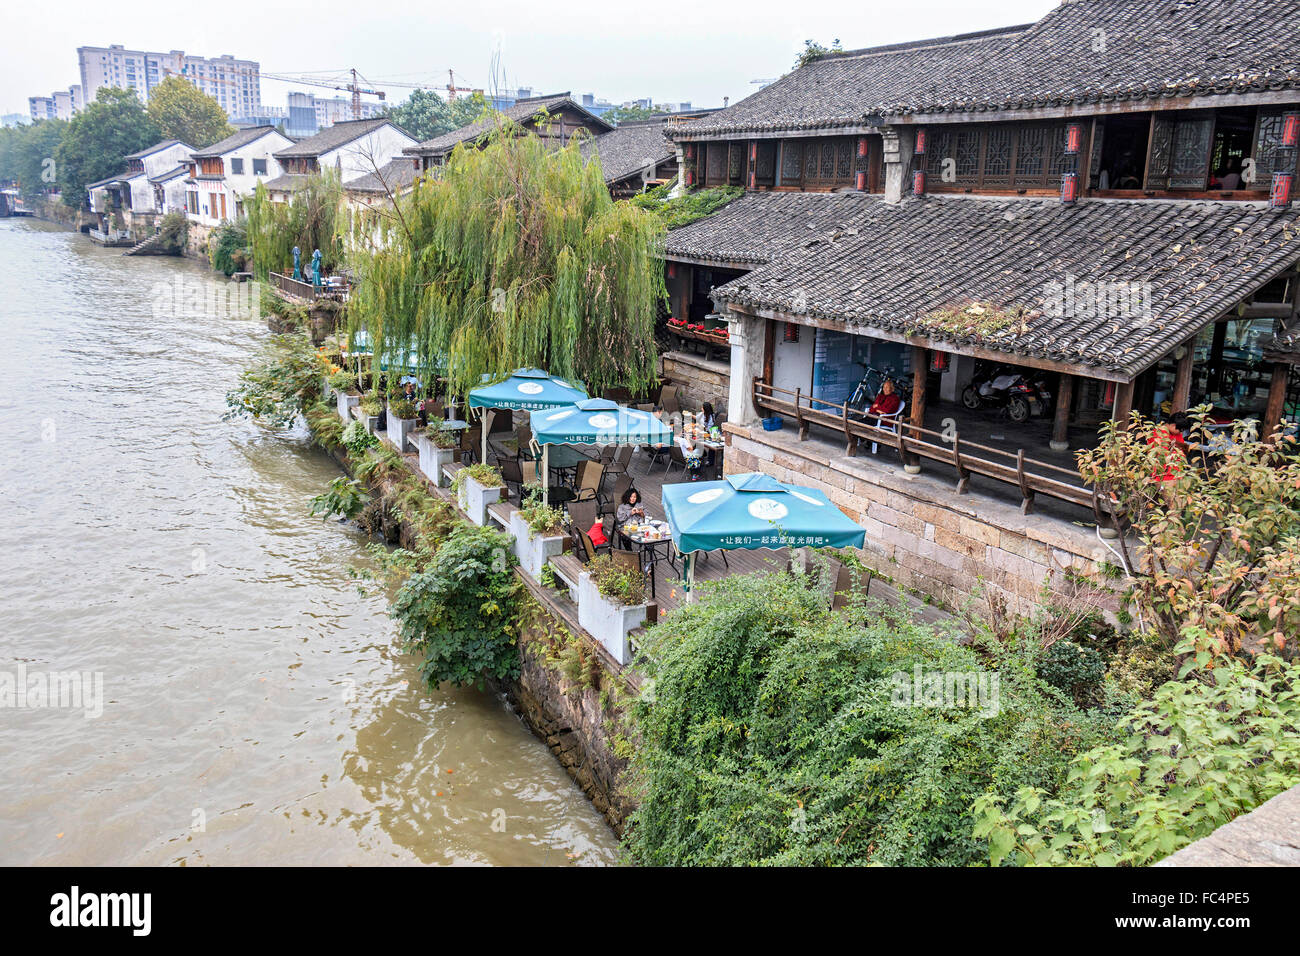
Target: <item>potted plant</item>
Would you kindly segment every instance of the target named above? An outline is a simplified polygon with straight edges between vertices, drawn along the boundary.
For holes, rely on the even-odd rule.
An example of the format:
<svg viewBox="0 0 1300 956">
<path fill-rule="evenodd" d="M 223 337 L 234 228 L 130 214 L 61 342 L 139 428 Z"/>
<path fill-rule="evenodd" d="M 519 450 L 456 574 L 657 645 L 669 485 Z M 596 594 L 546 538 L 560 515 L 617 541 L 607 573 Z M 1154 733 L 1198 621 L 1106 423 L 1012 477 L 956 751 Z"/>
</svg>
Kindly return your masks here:
<svg viewBox="0 0 1300 956">
<path fill-rule="evenodd" d="M 645 576 L 637 570 L 616 565 L 608 555 L 595 557 L 580 577 L 578 589 L 578 610 L 579 624 L 601 643 L 619 664 L 628 664 L 633 657 L 628 633 L 646 622 Z"/>
<path fill-rule="evenodd" d="M 443 418 L 430 417 L 426 428 L 411 435 L 411 441 L 419 454 L 419 466 L 426 476 L 439 487 L 445 487 L 446 483 L 442 468 L 453 462 L 458 442 L 454 433 L 442 430 Z"/>
<path fill-rule="evenodd" d="M 480 463 L 460 469 L 456 472 L 453 482 L 460 508 L 475 525 L 484 526 L 487 522 L 487 509 L 489 505 L 499 500 L 505 487 L 504 482 L 496 469 L 484 463 Z"/>
<path fill-rule="evenodd" d="M 380 419 L 384 412 L 384 406 L 382 398 L 375 392 L 371 391 L 362 396 L 359 403 L 359 409 L 366 428 L 371 434 L 376 434 L 381 428 L 382 424 Z"/>
<path fill-rule="evenodd" d="M 397 448 L 399 452 L 406 452 L 407 437 L 415 430 L 417 422 L 417 413 L 414 403 L 405 398 L 401 398 L 389 404 L 387 419 L 387 432 L 389 438 Z"/>
<path fill-rule="evenodd" d="M 539 488 L 536 494 L 529 496 L 522 507 L 511 514 L 510 532 L 515 538 L 515 552 L 524 571 L 536 580 L 541 581 L 543 569 L 551 557 L 559 556 L 563 551 L 566 538 L 563 527 L 563 510 L 542 504 Z"/>
<path fill-rule="evenodd" d="M 336 397 L 338 414 L 346 422 L 351 421 L 350 408 L 360 402 L 360 397 L 357 388 L 355 375 L 345 370 L 330 374 L 328 382 Z"/>
</svg>

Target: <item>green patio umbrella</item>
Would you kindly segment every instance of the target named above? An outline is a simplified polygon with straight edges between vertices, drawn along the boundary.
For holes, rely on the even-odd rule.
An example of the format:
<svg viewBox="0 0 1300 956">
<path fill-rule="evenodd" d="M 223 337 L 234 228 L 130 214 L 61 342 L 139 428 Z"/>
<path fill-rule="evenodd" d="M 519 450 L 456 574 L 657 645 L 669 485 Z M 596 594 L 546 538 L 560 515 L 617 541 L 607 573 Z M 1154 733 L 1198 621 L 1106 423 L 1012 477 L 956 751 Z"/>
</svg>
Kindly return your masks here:
<svg viewBox="0 0 1300 956">
<path fill-rule="evenodd" d="M 532 411 L 571 405 L 589 397 L 581 383 L 550 375 L 546 372 L 535 368 L 520 368 L 502 381 L 482 385 L 469 393 L 469 408 L 488 408 Z M 482 436 L 483 460 L 486 461 L 488 435 L 485 427 Z"/>
<path fill-rule="evenodd" d="M 784 484 L 761 472 L 731 475 L 720 481 L 671 484 L 662 488 L 662 501 L 674 543 L 684 557 L 683 585 L 689 601 L 691 597 L 696 552 L 720 549 L 775 549 L 783 547 L 863 547 L 866 531 L 842 512 L 821 492 L 808 487 Z"/>
<path fill-rule="evenodd" d="M 548 501 L 549 446 L 579 444 L 618 445 L 668 444 L 674 441 L 674 433 L 670 427 L 650 413 L 625 407 L 606 399 L 585 399 L 575 403 L 550 410 L 534 412 L 531 423 L 534 439 L 542 448 L 542 481 L 544 502 Z"/>
</svg>

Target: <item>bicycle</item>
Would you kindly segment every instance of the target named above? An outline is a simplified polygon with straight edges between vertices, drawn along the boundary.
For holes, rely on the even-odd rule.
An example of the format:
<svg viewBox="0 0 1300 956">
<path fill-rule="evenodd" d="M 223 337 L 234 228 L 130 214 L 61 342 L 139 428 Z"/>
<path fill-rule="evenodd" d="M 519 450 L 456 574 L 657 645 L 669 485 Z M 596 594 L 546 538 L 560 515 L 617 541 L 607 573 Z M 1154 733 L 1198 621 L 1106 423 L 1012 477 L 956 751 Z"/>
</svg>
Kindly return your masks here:
<svg viewBox="0 0 1300 956">
<path fill-rule="evenodd" d="M 897 374 L 891 365 L 881 369 L 862 363 L 856 363 L 864 366 L 864 374 L 847 402 L 848 406 L 861 414 L 868 409 L 886 380 L 892 381 L 896 392 L 903 401 L 910 404 L 911 398 L 911 389 L 909 384 Z"/>
</svg>

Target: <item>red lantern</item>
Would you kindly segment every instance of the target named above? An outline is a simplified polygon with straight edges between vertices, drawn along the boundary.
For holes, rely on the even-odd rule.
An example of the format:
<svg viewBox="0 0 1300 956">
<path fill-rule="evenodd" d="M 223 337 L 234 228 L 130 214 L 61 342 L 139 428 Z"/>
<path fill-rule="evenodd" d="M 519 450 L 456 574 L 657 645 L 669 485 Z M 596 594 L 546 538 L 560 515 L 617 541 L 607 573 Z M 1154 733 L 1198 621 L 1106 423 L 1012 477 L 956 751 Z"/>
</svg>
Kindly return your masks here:
<svg viewBox="0 0 1300 956">
<path fill-rule="evenodd" d="M 787 343 L 795 343 L 799 342 L 800 334 L 800 325 L 793 323 L 785 323 L 783 333 L 783 341 Z"/>
<path fill-rule="evenodd" d="M 868 147 L 867 138 L 864 136 L 858 138 L 858 144 L 857 155 L 860 157 L 867 157 Z"/>
<path fill-rule="evenodd" d="M 676 263 L 671 261 L 668 264 L 668 276 L 673 279 L 676 275 Z"/>
<path fill-rule="evenodd" d="M 1078 173 L 1072 172 L 1063 173 L 1061 191 L 1061 204 L 1068 206 L 1072 206 L 1076 204 L 1078 200 Z"/>
<path fill-rule="evenodd" d="M 1065 155 L 1077 156 L 1080 153 L 1082 132 L 1082 125 L 1078 123 L 1067 124 L 1066 131 Z"/>
<path fill-rule="evenodd" d="M 927 131 L 923 128 L 916 129 L 915 146 L 915 155 L 925 155 L 927 142 Z"/>
<path fill-rule="evenodd" d="M 936 373 L 942 373 L 948 370 L 950 356 L 947 352 L 933 351 L 931 357 L 930 371 Z"/>
<path fill-rule="evenodd" d="M 864 191 L 866 188 L 866 170 L 856 170 L 855 186 L 858 191 Z"/>
<path fill-rule="evenodd" d="M 1281 140 L 1281 146 L 1285 148 L 1294 148 L 1300 145 L 1300 113 L 1289 113 L 1284 116 Z"/>
<path fill-rule="evenodd" d="M 915 170 L 913 176 L 913 191 L 915 195 L 920 196 L 925 195 L 926 185 L 926 172 L 923 170 Z"/>
<path fill-rule="evenodd" d="M 1277 209 L 1283 209 L 1288 208 L 1291 202 L 1291 196 L 1294 174 L 1290 172 L 1274 172 L 1270 197 L 1270 208 Z"/>
</svg>

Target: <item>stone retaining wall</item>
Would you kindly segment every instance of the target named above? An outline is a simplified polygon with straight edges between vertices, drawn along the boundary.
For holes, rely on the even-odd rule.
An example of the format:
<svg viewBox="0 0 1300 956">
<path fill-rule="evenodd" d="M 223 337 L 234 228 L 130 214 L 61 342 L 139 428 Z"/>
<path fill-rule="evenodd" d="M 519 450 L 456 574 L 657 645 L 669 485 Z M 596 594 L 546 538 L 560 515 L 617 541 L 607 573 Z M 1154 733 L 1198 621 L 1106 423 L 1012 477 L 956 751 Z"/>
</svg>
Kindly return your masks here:
<svg viewBox="0 0 1300 956">
<path fill-rule="evenodd" d="M 1222 826 L 1210 835 L 1195 842 L 1157 863 L 1157 867 L 1209 866 L 1300 866 L 1300 785 L 1273 798 L 1254 810 Z"/>
<path fill-rule="evenodd" d="M 698 355 L 677 351 L 663 353 L 661 358 L 662 376 L 678 387 L 682 407 L 691 410 L 698 410 L 704 402 L 711 402 L 716 412 L 725 413 L 730 385 L 730 367 L 726 362 L 709 361 Z"/>
<path fill-rule="evenodd" d="M 723 426 L 729 443 L 724 458 L 726 473 L 761 471 L 783 481 L 817 488 L 867 531 L 863 561 L 901 586 L 927 593 L 949 607 L 959 607 L 980 586 L 1007 599 L 1011 609 L 1028 612 L 1046 582 L 1059 591 L 1068 589 L 1066 572 L 1095 581 L 1101 590 L 1086 588 L 1082 598 L 1111 613 L 1118 608 L 1118 598 L 1100 574 L 1102 562 L 1118 563 L 1092 531 L 1049 516 L 1022 514 L 1018 507 L 974 493 L 961 495 L 934 477 L 907 475 L 898 467 L 864 458 L 845 458 L 842 443 L 813 439 L 800 442 L 794 429 L 771 432 L 729 424 Z"/>
</svg>

